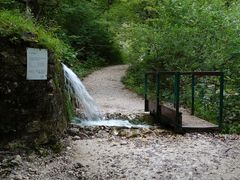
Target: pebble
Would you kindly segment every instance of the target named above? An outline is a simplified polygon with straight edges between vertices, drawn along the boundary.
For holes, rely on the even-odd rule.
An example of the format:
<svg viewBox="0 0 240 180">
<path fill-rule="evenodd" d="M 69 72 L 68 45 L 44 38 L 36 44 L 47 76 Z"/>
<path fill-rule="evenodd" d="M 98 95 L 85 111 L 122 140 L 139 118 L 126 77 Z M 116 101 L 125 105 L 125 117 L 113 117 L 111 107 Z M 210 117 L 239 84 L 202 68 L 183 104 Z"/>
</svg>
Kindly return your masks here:
<svg viewBox="0 0 240 180">
<path fill-rule="evenodd" d="M 11 161 L 12 164 L 15 165 L 20 165 L 22 163 L 22 159 L 20 155 L 16 155 L 14 159 L 12 160 Z"/>
<path fill-rule="evenodd" d="M 15 160 L 18 161 L 22 161 L 22 159 L 20 155 L 16 155 Z"/>
<path fill-rule="evenodd" d="M 117 167 L 116 164 L 112 164 L 111 167 Z"/>
<path fill-rule="evenodd" d="M 75 173 L 72 171 L 68 171 L 68 174 L 73 175 Z"/>
<path fill-rule="evenodd" d="M 71 136 L 75 136 L 79 134 L 79 129 L 77 128 L 69 128 L 68 130 L 68 134 Z"/>
<path fill-rule="evenodd" d="M 28 171 L 32 173 L 38 172 L 37 171 L 37 170 L 32 168 L 29 168 Z"/>
<path fill-rule="evenodd" d="M 80 137 L 79 136 L 75 136 L 71 139 L 75 141 L 77 140 L 80 140 Z"/>
<path fill-rule="evenodd" d="M 79 162 L 78 162 L 74 164 L 74 167 L 77 169 L 85 167 Z"/>
<path fill-rule="evenodd" d="M 117 136 L 119 133 L 115 128 L 112 132 L 112 135 Z"/>
<path fill-rule="evenodd" d="M 127 145 L 129 143 L 127 141 L 123 141 L 119 144 L 122 145 Z"/>
<path fill-rule="evenodd" d="M 18 174 L 14 176 L 13 179 L 16 180 L 22 180 L 23 178 L 21 174 Z"/>
</svg>

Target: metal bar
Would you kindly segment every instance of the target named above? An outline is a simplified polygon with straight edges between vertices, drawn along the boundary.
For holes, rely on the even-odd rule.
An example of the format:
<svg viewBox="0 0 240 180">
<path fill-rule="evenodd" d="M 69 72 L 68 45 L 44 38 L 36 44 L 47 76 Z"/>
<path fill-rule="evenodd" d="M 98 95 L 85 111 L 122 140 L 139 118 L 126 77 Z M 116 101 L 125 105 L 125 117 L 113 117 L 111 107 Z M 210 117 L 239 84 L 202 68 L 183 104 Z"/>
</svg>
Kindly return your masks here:
<svg viewBox="0 0 240 180">
<path fill-rule="evenodd" d="M 181 76 L 179 72 L 176 72 L 175 75 L 175 95 L 176 111 L 176 120 L 178 127 L 181 127 L 182 126 L 181 117 L 180 117 L 181 115 L 179 110 L 180 106 L 180 78 Z"/>
<path fill-rule="evenodd" d="M 221 76 L 221 72 L 215 71 L 203 71 L 201 72 L 181 72 L 181 75 L 190 75 L 194 74 L 196 76 Z"/>
<path fill-rule="evenodd" d="M 144 84 L 144 90 L 145 100 L 147 98 L 148 88 L 148 74 L 145 74 L 145 78 L 144 81 L 145 79 Z"/>
<path fill-rule="evenodd" d="M 173 79 L 174 88 L 173 91 L 173 107 L 176 108 L 176 93 L 175 95 L 176 91 L 176 87 L 177 89 L 176 84 L 176 77 L 174 74 Z"/>
<path fill-rule="evenodd" d="M 195 111 L 195 76 L 196 75 L 192 74 L 192 98 L 191 107 L 192 105 L 191 110 L 191 115 L 194 115 Z"/>
<path fill-rule="evenodd" d="M 144 74 L 152 75 L 150 74 L 154 75 L 158 73 L 155 71 L 149 71 Z"/>
<path fill-rule="evenodd" d="M 194 74 L 196 76 L 221 76 L 221 72 L 217 71 L 204 71 L 200 72 L 179 72 L 181 76 L 182 75 L 190 75 Z M 172 71 L 150 71 L 146 73 L 151 74 L 155 74 L 157 73 L 169 75 L 176 75 L 174 74 L 178 72 Z"/>
<path fill-rule="evenodd" d="M 220 131 L 222 129 L 223 121 L 223 109 L 224 103 L 223 105 L 224 97 L 224 74 L 222 71 L 220 78 L 220 102 L 219 107 L 220 105 L 219 110 L 219 127 Z"/>
<path fill-rule="evenodd" d="M 173 75 L 174 76 L 176 72 L 167 71 L 163 72 L 165 71 L 158 71 L 159 74 L 169 75 Z"/>
<path fill-rule="evenodd" d="M 159 107 L 161 106 L 159 106 L 160 100 L 160 74 L 158 73 L 157 72 L 156 85 L 157 83 L 156 96 L 157 94 L 156 101 L 157 99 L 156 103 L 156 107 L 157 109 L 156 108 L 157 117 L 160 118 L 160 111 Z"/>
<path fill-rule="evenodd" d="M 144 82 L 144 90 L 145 104 L 145 112 L 149 111 L 149 106 L 147 94 L 148 94 L 148 75 L 146 72 Z"/>
</svg>

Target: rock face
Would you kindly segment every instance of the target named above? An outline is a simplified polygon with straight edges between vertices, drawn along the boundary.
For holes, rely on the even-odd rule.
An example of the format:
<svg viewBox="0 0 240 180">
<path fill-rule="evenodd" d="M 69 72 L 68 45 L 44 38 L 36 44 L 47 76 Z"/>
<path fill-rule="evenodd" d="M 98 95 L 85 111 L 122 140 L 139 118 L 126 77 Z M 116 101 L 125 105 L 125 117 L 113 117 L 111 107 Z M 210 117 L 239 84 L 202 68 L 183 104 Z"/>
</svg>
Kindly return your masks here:
<svg viewBox="0 0 240 180">
<path fill-rule="evenodd" d="M 0 38 L 0 115 L 0 140 L 6 139 L 6 137 L 23 139 L 30 143 L 43 144 L 57 140 L 65 130 L 67 125 L 68 117 L 65 105 L 64 90 L 64 79 L 61 64 L 55 60 L 54 54 L 48 50 L 48 76 L 47 80 L 26 80 L 27 61 L 26 52 L 26 47 L 39 48 L 44 48 L 32 42 L 27 42 L 21 39 L 15 40 L 9 36 L 5 38 Z"/>
</svg>

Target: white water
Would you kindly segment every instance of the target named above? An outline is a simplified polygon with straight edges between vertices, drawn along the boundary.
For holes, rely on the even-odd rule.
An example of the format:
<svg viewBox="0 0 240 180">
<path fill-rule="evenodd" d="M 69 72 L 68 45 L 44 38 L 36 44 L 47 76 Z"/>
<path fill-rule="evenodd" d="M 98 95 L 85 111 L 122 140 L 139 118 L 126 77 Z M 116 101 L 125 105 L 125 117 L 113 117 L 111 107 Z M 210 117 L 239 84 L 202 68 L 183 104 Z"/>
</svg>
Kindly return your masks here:
<svg viewBox="0 0 240 180">
<path fill-rule="evenodd" d="M 84 114 L 87 119 L 82 120 L 84 119 L 75 118 L 75 122 L 81 126 L 113 126 L 117 127 L 138 128 L 146 128 L 151 126 L 145 125 L 138 125 L 132 124 L 127 120 L 104 120 L 100 111 L 94 100 L 90 95 L 81 81 L 73 71 L 66 66 L 66 65 L 62 64 L 64 72 L 65 82 L 65 84 L 70 94 L 74 95 L 74 97 L 76 100 L 77 108 L 82 109 Z"/>
<path fill-rule="evenodd" d="M 74 119 L 77 124 L 84 127 L 91 126 L 107 126 L 118 127 L 135 128 L 148 128 L 152 127 L 150 125 L 146 125 L 134 124 L 131 123 L 127 120 L 120 120 L 112 119 L 108 120 L 94 121 L 82 120 L 78 118 L 76 118 Z"/>
<path fill-rule="evenodd" d="M 102 118 L 101 112 L 100 111 L 94 100 L 90 95 L 81 81 L 73 71 L 66 66 L 67 65 L 62 64 L 64 72 L 65 82 L 67 88 L 70 93 L 73 94 L 75 99 L 76 99 L 76 103 L 78 107 L 79 108 L 83 107 L 83 112 L 87 119 L 90 120 L 101 120 Z"/>
</svg>

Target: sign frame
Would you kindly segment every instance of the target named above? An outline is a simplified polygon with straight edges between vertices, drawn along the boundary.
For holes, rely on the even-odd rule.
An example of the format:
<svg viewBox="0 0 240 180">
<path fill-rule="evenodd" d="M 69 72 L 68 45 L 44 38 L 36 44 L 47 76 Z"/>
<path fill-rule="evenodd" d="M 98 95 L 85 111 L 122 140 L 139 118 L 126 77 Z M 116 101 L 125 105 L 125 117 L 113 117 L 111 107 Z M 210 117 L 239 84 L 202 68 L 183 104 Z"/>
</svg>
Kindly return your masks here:
<svg viewBox="0 0 240 180">
<path fill-rule="evenodd" d="M 47 49 L 31 48 L 26 48 L 27 56 L 27 72 L 26 79 L 29 80 L 47 80 L 48 70 L 48 51 Z"/>
</svg>

